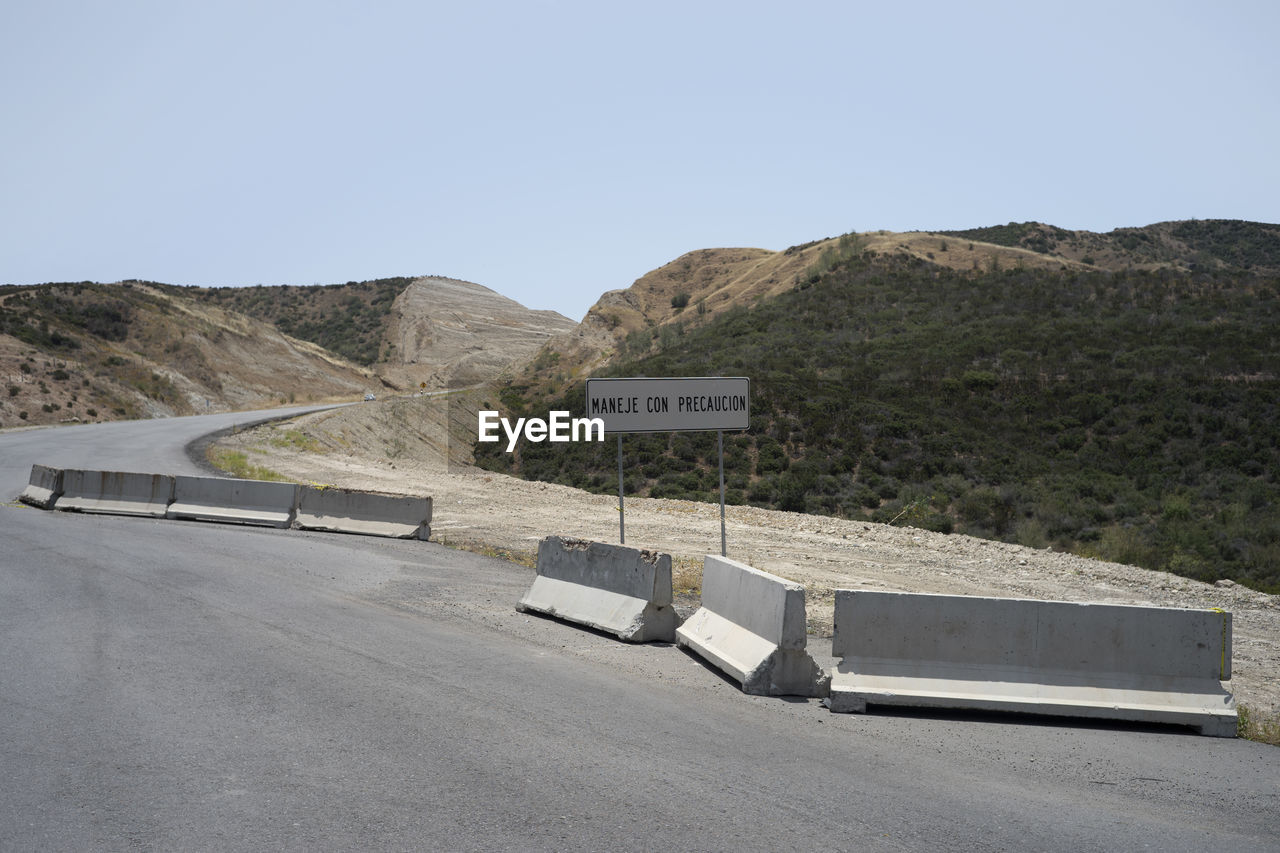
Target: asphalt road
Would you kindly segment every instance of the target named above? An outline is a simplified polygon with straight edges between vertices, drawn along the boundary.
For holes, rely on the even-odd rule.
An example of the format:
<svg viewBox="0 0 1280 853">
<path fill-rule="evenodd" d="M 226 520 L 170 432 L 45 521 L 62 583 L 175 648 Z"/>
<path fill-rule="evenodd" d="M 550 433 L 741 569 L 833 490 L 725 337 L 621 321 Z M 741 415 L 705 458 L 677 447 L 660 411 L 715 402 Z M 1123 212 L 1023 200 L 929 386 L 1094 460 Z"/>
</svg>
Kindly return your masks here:
<svg viewBox="0 0 1280 853">
<path fill-rule="evenodd" d="M 513 604 L 531 580 L 530 569 L 428 543 L 206 524 L 44 512 L 14 504 L 31 464 L 197 474 L 181 448 L 190 440 L 235 418 L 212 417 L 0 433 L 0 540 L 0 850 L 659 850 L 1280 850 L 1280 750 L 1244 741 L 1205 738 L 1177 728 L 1092 725 L 1003 716 L 892 714 L 832 715 L 814 701 L 747 697 L 685 652 L 661 645 L 634 647 L 568 625 L 515 612 Z"/>
</svg>

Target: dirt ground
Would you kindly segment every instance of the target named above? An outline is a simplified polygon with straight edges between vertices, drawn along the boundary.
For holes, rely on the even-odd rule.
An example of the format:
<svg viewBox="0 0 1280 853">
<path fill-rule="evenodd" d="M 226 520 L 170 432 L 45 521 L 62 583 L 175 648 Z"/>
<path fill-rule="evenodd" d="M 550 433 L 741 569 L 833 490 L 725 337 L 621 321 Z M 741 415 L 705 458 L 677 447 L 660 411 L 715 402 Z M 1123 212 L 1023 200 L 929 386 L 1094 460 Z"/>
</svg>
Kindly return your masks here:
<svg viewBox="0 0 1280 853">
<path fill-rule="evenodd" d="M 1280 596 L 1270 596 L 1224 581 L 1212 585 L 1160 572 L 954 534 L 730 505 L 726 517 L 727 556 L 805 585 L 811 647 L 829 652 L 834 589 L 855 588 L 1198 608 L 1221 608 L 1233 614 L 1233 694 L 1257 714 L 1280 714 Z M 384 431 L 422 411 L 414 408 L 405 416 L 380 404 L 309 415 L 292 423 L 265 426 L 221 439 L 219 446 L 245 451 L 254 462 L 296 481 L 433 497 L 432 541 L 529 559 L 543 536 L 560 535 L 613 543 L 619 539 L 618 499 L 553 484 L 529 482 L 444 460 L 439 450 L 449 442 L 418 422 L 411 435 L 402 433 L 388 446 Z M 718 505 L 666 499 L 629 498 L 624 501 L 626 544 L 672 554 L 682 611 L 696 605 L 702 555 L 720 553 L 720 511 Z M 385 424 L 382 443 L 369 440 L 370 417 Z"/>
</svg>

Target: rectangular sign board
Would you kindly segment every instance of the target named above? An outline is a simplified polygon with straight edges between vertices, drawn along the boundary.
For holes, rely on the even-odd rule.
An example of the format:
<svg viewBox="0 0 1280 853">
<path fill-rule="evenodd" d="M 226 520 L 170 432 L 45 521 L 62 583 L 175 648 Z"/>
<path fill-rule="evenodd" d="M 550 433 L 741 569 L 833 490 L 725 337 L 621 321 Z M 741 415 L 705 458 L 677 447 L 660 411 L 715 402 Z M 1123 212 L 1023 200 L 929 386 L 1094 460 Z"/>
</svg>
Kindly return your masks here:
<svg viewBox="0 0 1280 853">
<path fill-rule="evenodd" d="M 586 417 L 602 419 L 607 433 L 631 433 L 689 431 L 744 430 L 749 428 L 750 406 L 750 379 L 743 377 L 680 377 L 676 378 L 632 378 L 588 379 L 586 383 Z"/>
</svg>

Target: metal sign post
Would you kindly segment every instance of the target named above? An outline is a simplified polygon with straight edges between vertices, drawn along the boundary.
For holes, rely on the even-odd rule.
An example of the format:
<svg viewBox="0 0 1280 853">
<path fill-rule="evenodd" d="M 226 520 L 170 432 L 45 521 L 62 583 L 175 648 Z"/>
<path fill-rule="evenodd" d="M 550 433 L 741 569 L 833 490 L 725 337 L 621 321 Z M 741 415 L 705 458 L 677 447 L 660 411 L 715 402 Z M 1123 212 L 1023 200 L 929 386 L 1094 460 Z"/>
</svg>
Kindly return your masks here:
<svg viewBox="0 0 1280 853">
<path fill-rule="evenodd" d="M 603 420 L 605 432 L 618 434 L 618 477 L 620 542 L 625 545 L 624 496 L 624 476 L 621 435 L 627 433 L 694 431 L 717 431 L 718 441 L 721 535 L 721 556 L 727 556 L 723 434 L 725 430 L 747 431 L 750 420 L 750 379 L 743 377 L 682 377 L 678 378 L 640 378 L 588 379 L 586 383 L 586 416 Z"/>
<path fill-rule="evenodd" d="M 721 534 L 721 557 L 727 557 L 726 548 L 726 525 L 725 502 L 724 462 L 723 439 L 723 430 L 719 430 L 718 436 L 719 476 Z"/>
</svg>

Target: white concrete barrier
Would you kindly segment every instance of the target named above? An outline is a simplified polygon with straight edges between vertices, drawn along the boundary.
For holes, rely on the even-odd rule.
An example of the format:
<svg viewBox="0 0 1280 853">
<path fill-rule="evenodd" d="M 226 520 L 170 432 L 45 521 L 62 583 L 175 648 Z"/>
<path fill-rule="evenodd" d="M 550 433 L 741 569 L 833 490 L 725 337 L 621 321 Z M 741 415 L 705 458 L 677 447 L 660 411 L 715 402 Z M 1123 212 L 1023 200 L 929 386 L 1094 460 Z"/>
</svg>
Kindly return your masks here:
<svg viewBox="0 0 1280 853">
<path fill-rule="evenodd" d="M 1235 700 L 1222 684 L 1231 674 L 1231 614 L 1223 611 L 864 591 L 836 591 L 833 654 L 843 659 L 831 677 L 830 710 L 860 712 L 870 704 L 1001 711 L 1188 725 L 1209 736 L 1232 737 L 1236 731 Z"/>
<path fill-rule="evenodd" d="M 320 488 L 305 486 L 301 488 L 296 523 L 298 528 L 424 540 L 429 539 L 433 500 L 429 497 L 417 497 L 351 490 L 331 487 Z"/>
<path fill-rule="evenodd" d="M 676 632 L 676 644 L 690 649 L 739 682 L 745 693 L 759 695 L 826 696 L 829 678 L 807 652 L 805 596 L 804 587 L 730 559 L 709 555 L 704 558 L 701 607 Z"/>
<path fill-rule="evenodd" d="M 173 496 L 174 482 L 173 476 L 139 473 L 92 471 L 66 469 L 63 473 L 63 493 L 56 503 L 56 509 L 91 513 L 163 517 Z"/>
<path fill-rule="evenodd" d="M 30 505 L 46 510 L 54 508 L 57 499 L 63 492 L 63 470 L 37 464 L 33 464 L 29 478 L 29 483 L 20 496 L 19 500 Z"/>
<path fill-rule="evenodd" d="M 175 477 L 173 500 L 166 512 L 166 518 L 258 525 L 285 528 L 292 524 L 297 504 L 299 485 L 292 483 L 189 476 L 180 475 Z"/>
<path fill-rule="evenodd" d="M 548 536 L 539 543 L 536 576 L 530 589 L 517 605 L 517 610 L 539 612 L 602 630 L 630 642 L 673 641 L 676 619 L 673 603 L 670 555 L 621 546 Z"/>
</svg>

